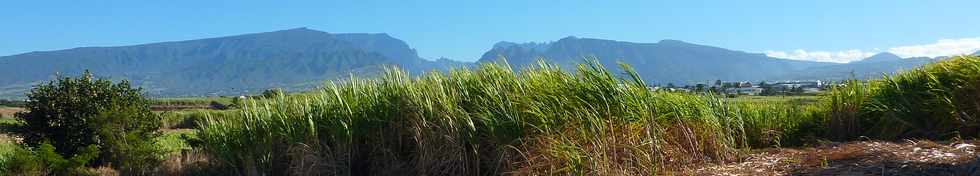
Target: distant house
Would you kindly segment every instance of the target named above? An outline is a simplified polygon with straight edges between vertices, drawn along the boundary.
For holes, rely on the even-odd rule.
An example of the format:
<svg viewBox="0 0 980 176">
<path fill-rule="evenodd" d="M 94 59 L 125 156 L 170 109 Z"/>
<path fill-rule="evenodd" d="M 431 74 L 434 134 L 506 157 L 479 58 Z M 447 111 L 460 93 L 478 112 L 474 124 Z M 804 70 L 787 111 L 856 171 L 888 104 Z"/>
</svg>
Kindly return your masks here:
<svg viewBox="0 0 980 176">
<path fill-rule="evenodd" d="M 820 93 L 823 90 L 819 88 L 803 88 L 803 93 L 810 94 Z"/>
<path fill-rule="evenodd" d="M 763 89 L 758 87 L 741 87 L 737 88 L 730 88 L 726 89 L 726 93 L 729 94 L 748 95 L 758 95 L 762 93 Z"/>
<path fill-rule="evenodd" d="M 668 88 L 667 90 L 675 92 L 691 92 L 691 90 L 690 89 L 682 88 Z"/>
<path fill-rule="evenodd" d="M 751 82 L 743 81 L 744 82 L 739 82 L 737 86 L 737 87 L 742 88 L 748 88 L 753 87 L 753 84 Z"/>
<path fill-rule="evenodd" d="M 772 84 L 772 87 L 787 89 L 803 88 L 804 89 L 811 88 L 819 90 L 824 88 L 824 84 L 822 81 L 816 80 L 818 81 L 793 81 L 779 82 Z"/>
</svg>

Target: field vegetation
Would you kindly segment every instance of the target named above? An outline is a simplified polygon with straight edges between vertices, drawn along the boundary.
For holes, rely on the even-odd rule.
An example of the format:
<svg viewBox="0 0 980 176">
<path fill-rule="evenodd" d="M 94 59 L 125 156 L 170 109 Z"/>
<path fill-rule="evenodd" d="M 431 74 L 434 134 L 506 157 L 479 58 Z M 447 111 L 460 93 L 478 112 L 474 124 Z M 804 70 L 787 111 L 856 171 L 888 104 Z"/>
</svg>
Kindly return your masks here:
<svg viewBox="0 0 980 176">
<path fill-rule="evenodd" d="M 913 70 L 871 81 L 850 80 L 823 95 L 807 96 L 725 98 L 710 94 L 652 91 L 628 65 L 621 65 L 625 73 L 614 73 L 593 61 L 569 71 L 544 62 L 522 70 L 514 70 L 505 62 L 489 63 L 470 69 L 462 69 L 412 76 L 394 67 L 375 78 L 351 78 L 344 81 L 326 83 L 322 89 L 296 94 L 288 94 L 269 91 L 268 95 L 239 99 L 234 108 L 227 110 L 186 110 L 148 113 L 158 120 L 151 135 L 135 137 L 148 140 L 155 150 L 105 150 L 112 147 L 98 147 L 99 151 L 122 154 L 153 164 L 135 169 L 102 163 L 114 161 L 101 155 L 89 157 L 84 146 L 75 150 L 59 160 L 50 151 L 64 150 L 21 141 L 15 135 L 0 146 L 0 166 L 8 173 L 50 173 L 60 167 L 71 166 L 79 173 L 177 174 L 182 175 L 486 175 L 514 174 L 519 175 L 640 175 L 675 174 L 703 164 L 734 162 L 755 149 L 811 145 L 823 141 L 927 139 L 942 140 L 976 138 L 980 133 L 980 59 L 973 57 L 956 57 Z M 130 117 L 133 111 L 106 111 L 94 115 L 116 112 L 116 117 Z M 138 130 L 122 128 L 120 134 L 135 134 Z M 100 126 L 93 131 L 112 131 L 111 126 Z M 29 122 L 34 116 L 20 115 L 19 119 Z M 140 124 L 121 119 L 118 124 Z M 13 127 L 24 122 L 12 121 Z"/>
<path fill-rule="evenodd" d="M 779 100 L 729 99 L 708 95 L 647 91 L 644 83 L 631 71 L 617 76 L 596 63 L 584 65 L 571 72 L 544 63 L 527 70 L 513 71 L 505 64 L 486 64 L 472 70 L 454 70 L 447 73 L 432 73 L 413 78 L 397 70 L 390 70 L 378 79 L 353 79 L 347 82 L 329 84 L 317 93 L 299 97 L 284 97 L 262 101 L 246 101 L 239 118 L 213 119 L 204 124 L 201 135 L 206 150 L 241 174 L 263 173 L 376 174 L 394 173 L 475 175 L 508 173 L 517 174 L 566 173 L 612 175 L 637 175 L 671 172 L 669 168 L 707 162 L 724 162 L 737 159 L 740 152 L 754 148 L 801 145 L 817 139 L 853 140 L 862 137 L 878 139 L 926 138 L 975 137 L 977 98 L 953 98 L 975 96 L 980 66 L 975 58 L 954 58 L 916 70 L 868 82 L 852 81 L 831 91 L 830 95 Z M 918 94 L 922 96 L 908 96 L 901 93 Z M 898 128 L 886 128 L 898 124 Z"/>
</svg>

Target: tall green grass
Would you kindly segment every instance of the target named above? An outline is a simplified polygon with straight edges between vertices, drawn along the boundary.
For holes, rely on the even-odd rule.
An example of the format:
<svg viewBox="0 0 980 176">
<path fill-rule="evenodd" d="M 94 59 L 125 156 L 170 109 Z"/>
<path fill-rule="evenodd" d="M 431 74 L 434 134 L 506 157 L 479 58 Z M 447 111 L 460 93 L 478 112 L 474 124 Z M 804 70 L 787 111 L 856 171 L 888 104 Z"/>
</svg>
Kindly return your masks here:
<svg viewBox="0 0 980 176">
<path fill-rule="evenodd" d="M 919 138 L 943 139 L 980 136 L 979 126 L 980 113 L 980 59 L 972 55 L 952 58 L 894 75 L 885 75 L 883 79 L 864 82 L 852 81 L 831 91 L 826 104 L 830 112 L 828 128 L 837 133 L 829 134 L 836 139 L 853 139 L 861 136 L 884 139 Z"/>
<path fill-rule="evenodd" d="M 204 121 L 206 117 L 217 118 L 237 118 L 239 111 L 231 110 L 218 110 L 196 109 L 190 109 L 192 110 L 170 111 L 155 112 L 161 117 L 161 128 L 166 129 L 196 129 L 200 123 Z"/>
<path fill-rule="evenodd" d="M 391 175 L 462 175 L 531 174 L 650 175 L 674 165 L 707 162 L 721 162 L 736 159 L 740 150 L 753 146 L 779 145 L 784 137 L 802 134 L 801 125 L 812 119 L 811 109 L 773 104 L 747 103 L 732 103 L 725 99 L 702 95 L 649 91 L 637 74 L 624 64 L 625 74 L 614 74 L 595 62 L 579 66 L 575 72 L 565 71 L 555 65 L 542 63 L 516 73 L 505 62 L 484 64 L 471 70 L 457 69 L 444 73 L 433 72 L 414 78 L 397 69 L 390 69 L 377 79 L 362 79 L 352 76 L 348 81 L 328 84 L 322 89 L 310 94 L 261 100 L 247 100 L 237 118 L 208 119 L 202 126 L 201 138 L 207 151 L 241 174 L 249 175 L 270 174 Z"/>
</svg>

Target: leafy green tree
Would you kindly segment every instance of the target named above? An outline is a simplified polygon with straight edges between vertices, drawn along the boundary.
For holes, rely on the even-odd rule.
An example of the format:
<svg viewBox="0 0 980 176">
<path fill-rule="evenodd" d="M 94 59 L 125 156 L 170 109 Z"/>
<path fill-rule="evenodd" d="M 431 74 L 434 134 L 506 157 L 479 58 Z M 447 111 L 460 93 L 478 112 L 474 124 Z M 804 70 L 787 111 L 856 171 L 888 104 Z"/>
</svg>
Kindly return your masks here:
<svg viewBox="0 0 980 176">
<path fill-rule="evenodd" d="M 229 105 L 226 105 L 221 103 L 217 101 L 212 101 L 209 103 L 209 107 L 213 109 L 224 110 L 225 110 L 229 109 Z"/>
<path fill-rule="evenodd" d="M 276 88 L 278 89 L 269 89 L 262 92 L 262 96 L 265 98 L 273 98 L 279 96 L 284 95 L 284 92 L 280 89 Z"/>
<path fill-rule="evenodd" d="M 802 87 L 795 87 L 790 90 L 791 92 L 791 94 L 796 95 L 800 95 L 804 93 L 804 88 Z"/>
<path fill-rule="evenodd" d="M 93 145 L 101 151 L 94 161 L 101 163 L 112 163 L 124 171 L 136 166 L 130 163 L 136 158 L 152 158 L 154 147 L 151 141 L 158 135 L 156 131 L 160 125 L 160 118 L 149 110 L 149 100 L 142 95 L 140 88 L 132 88 L 126 80 L 113 84 L 110 80 L 94 78 L 90 72 L 86 71 L 79 77 L 61 77 L 57 80 L 36 86 L 28 94 L 28 100 L 25 106 L 27 112 L 17 114 L 18 118 L 26 122 L 22 135 L 24 144 L 36 148 L 46 143 L 51 145 L 55 153 L 64 156 L 76 156 L 89 154 Z M 140 160 L 137 162 L 151 162 L 148 160 Z"/>
</svg>

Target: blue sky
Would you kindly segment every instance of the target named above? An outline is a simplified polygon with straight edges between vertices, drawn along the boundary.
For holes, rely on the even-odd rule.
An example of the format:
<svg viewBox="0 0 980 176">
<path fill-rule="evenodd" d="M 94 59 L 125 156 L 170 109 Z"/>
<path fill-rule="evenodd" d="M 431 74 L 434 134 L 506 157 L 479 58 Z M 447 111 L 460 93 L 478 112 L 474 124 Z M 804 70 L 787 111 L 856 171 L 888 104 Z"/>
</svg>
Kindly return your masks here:
<svg viewBox="0 0 980 176">
<path fill-rule="evenodd" d="M 8 1 L 0 4 L 0 55 L 9 55 L 32 51 L 64 49 L 83 46 L 113 46 L 214 37 L 304 27 L 335 33 L 387 33 L 408 43 L 427 59 L 442 57 L 469 61 L 476 60 L 497 41 L 531 42 L 553 41 L 568 36 L 572 36 L 652 43 L 665 38 L 796 59 L 842 62 L 882 51 L 892 51 L 904 56 L 934 55 L 980 49 L 980 25 L 976 11 L 980 1 L 972 0 L 940 1 L 848 1 L 826 0 L 811 2 L 789 1 L 603 1 L 465 1 L 453 0 L 431 1 L 248 1 L 153 0 L 145 1 L 39 1 Z"/>
</svg>

